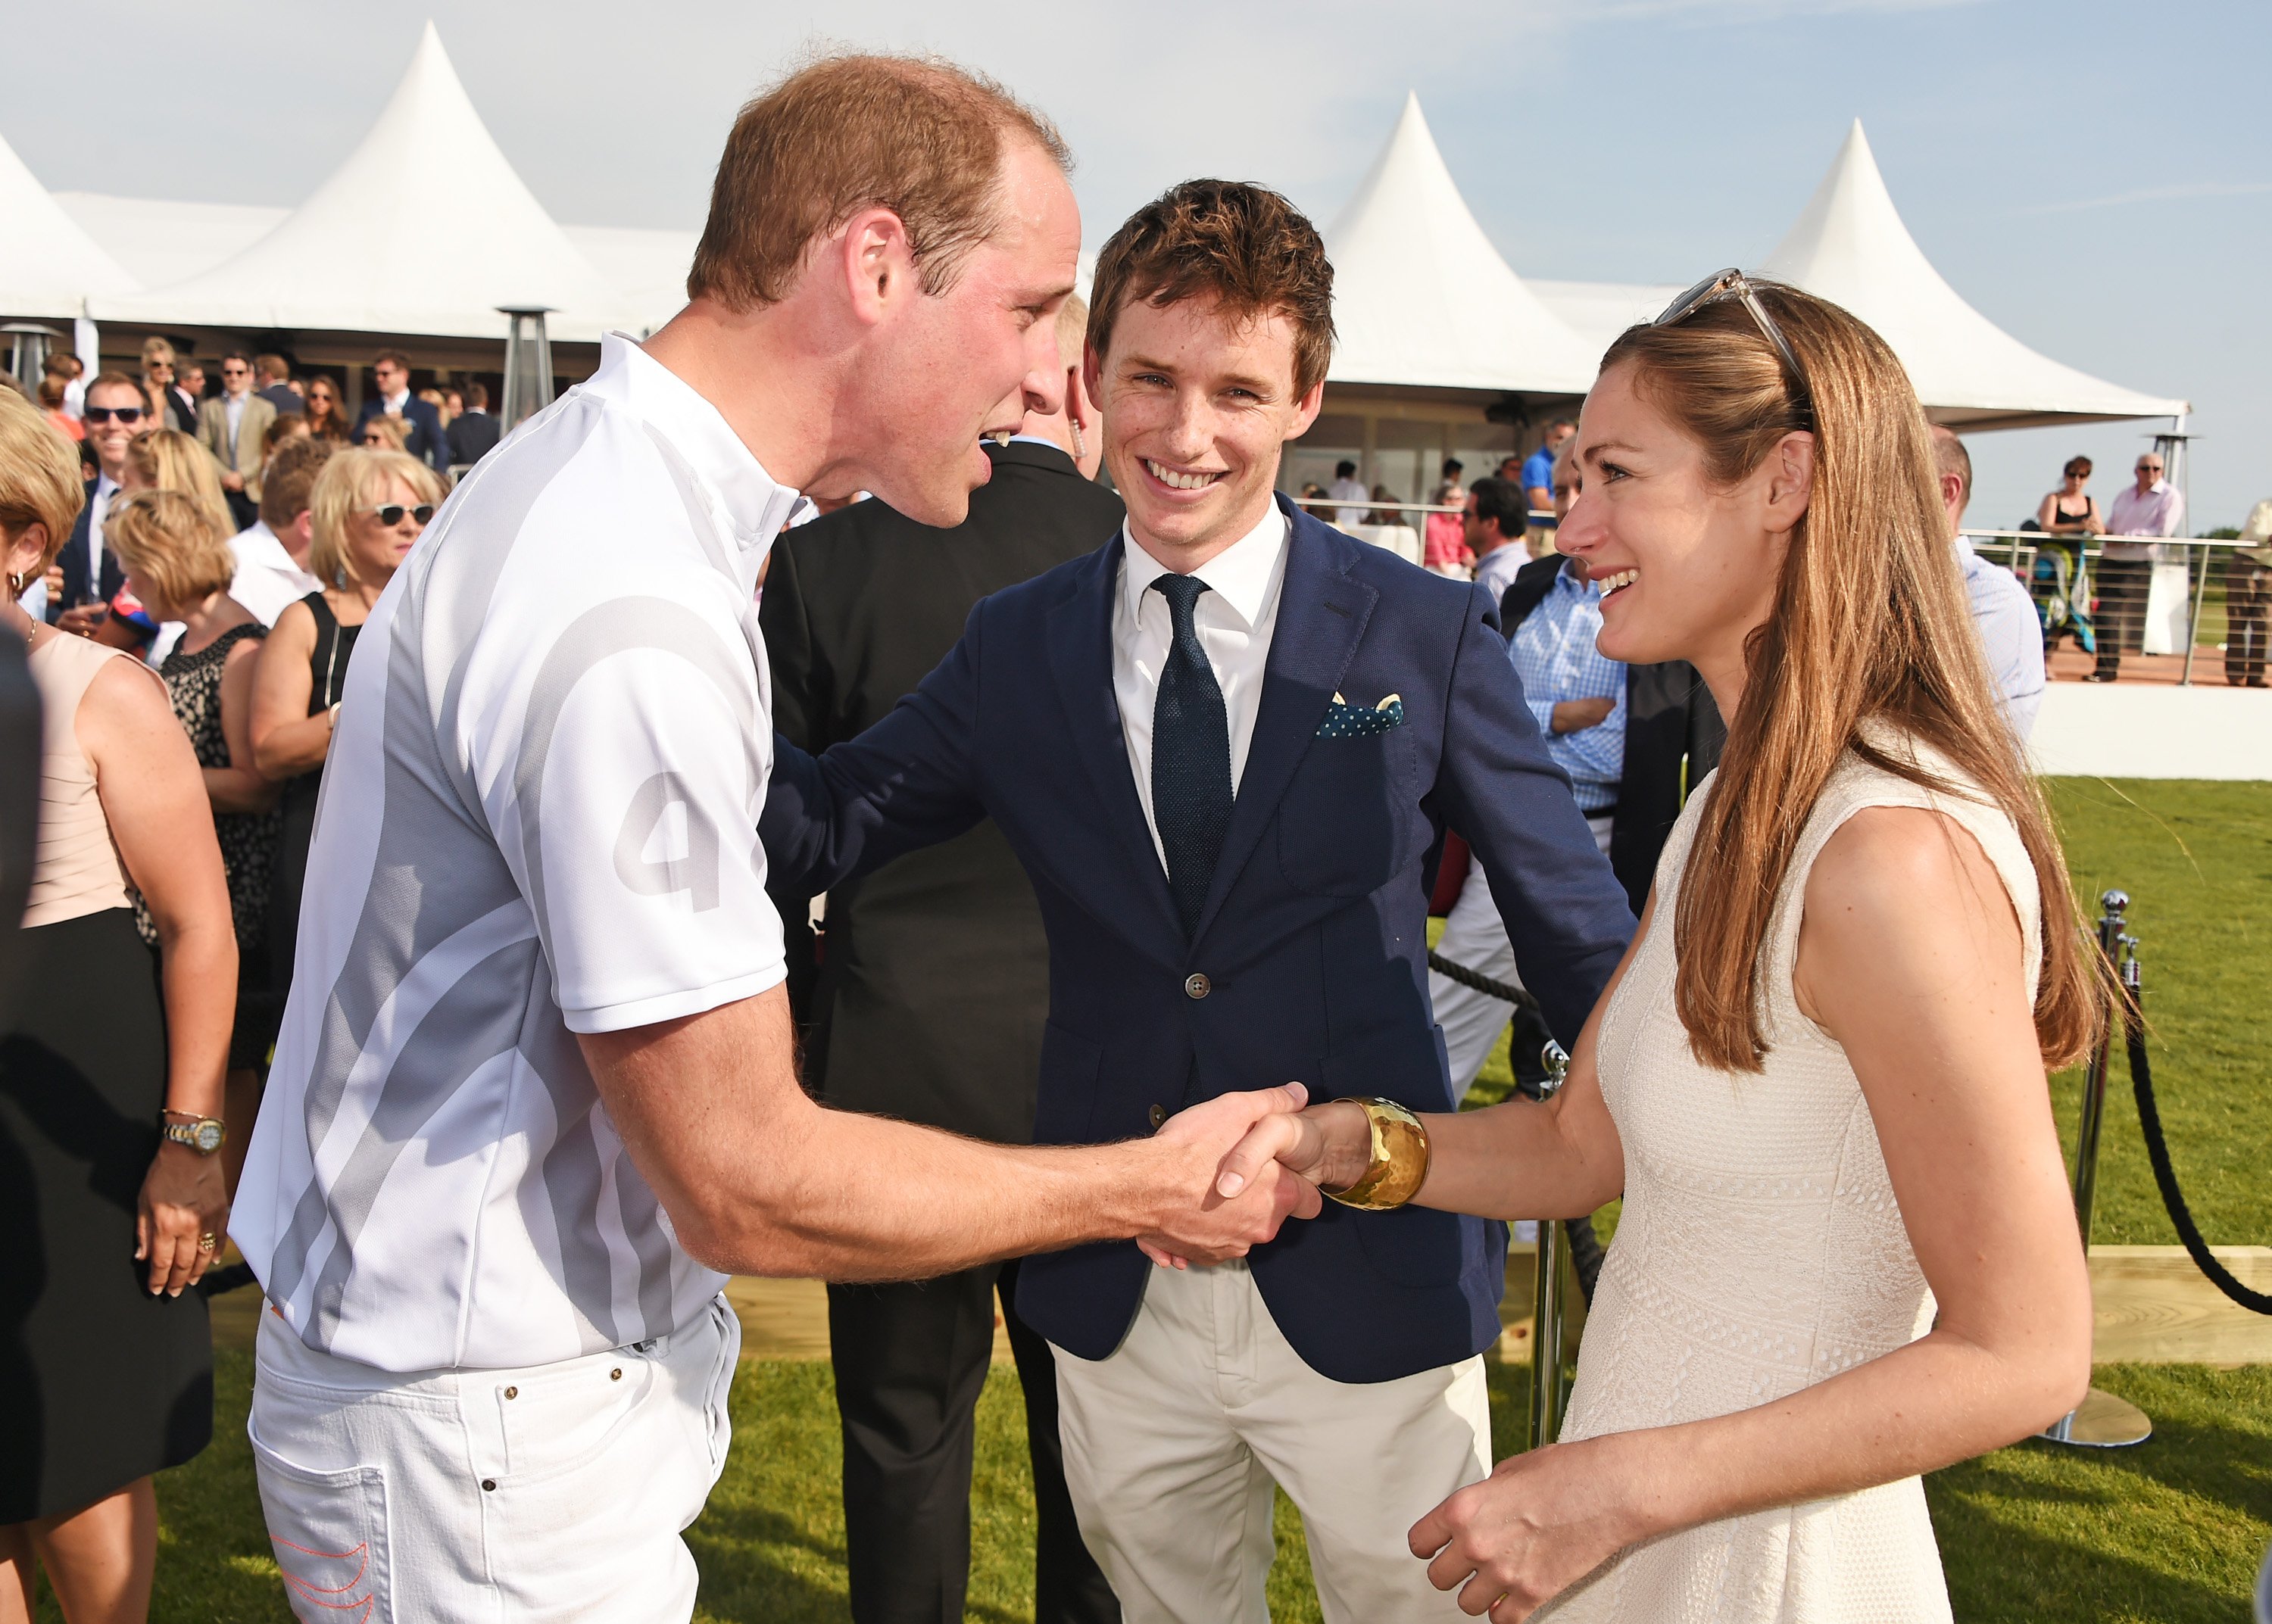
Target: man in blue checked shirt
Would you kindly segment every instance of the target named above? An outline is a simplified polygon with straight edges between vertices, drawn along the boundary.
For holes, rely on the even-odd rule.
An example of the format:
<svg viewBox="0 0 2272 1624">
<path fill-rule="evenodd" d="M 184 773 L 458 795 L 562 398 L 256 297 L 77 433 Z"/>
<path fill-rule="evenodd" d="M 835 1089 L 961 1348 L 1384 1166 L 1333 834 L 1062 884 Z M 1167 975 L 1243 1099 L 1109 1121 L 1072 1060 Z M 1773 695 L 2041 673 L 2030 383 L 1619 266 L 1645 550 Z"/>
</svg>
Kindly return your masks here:
<svg viewBox="0 0 2272 1624">
<path fill-rule="evenodd" d="M 1586 580 L 1583 564 L 1551 554 L 1519 571 L 1502 618 L 1516 622 L 1507 650 L 1552 760 L 1571 777 L 1579 808 L 1602 852 L 1608 855 L 1625 764 L 1627 667 L 1599 654 L 1596 646 L 1602 624 L 1600 588 Z M 1436 1020 L 1444 1032 L 1453 1088 L 1464 1096 L 1510 1017 L 1507 1003 L 1431 971 L 1430 984 Z M 1493 979 L 1520 985 L 1513 951 L 1479 863 L 1470 855 L 1469 870 L 1436 949 L 1443 957 Z M 1554 495 L 1557 512 L 1567 505 L 1566 463 L 1558 460 Z"/>
</svg>

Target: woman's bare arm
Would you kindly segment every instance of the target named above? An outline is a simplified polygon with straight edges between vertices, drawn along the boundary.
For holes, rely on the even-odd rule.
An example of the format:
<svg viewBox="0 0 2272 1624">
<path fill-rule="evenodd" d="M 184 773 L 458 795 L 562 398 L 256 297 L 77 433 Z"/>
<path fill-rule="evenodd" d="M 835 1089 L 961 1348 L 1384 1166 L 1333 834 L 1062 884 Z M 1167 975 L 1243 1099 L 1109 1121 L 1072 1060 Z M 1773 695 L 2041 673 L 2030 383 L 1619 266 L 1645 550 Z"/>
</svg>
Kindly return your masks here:
<svg viewBox="0 0 2272 1624">
<path fill-rule="evenodd" d="M 238 968 L 230 905 L 208 801 L 193 751 L 159 683 L 138 666 L 117 659 L 91 683 L 76 717 L 78 741 L 94 769 L 98 795 L 114 841 L 157 927 L 168 1039 L 167 1109 L 199 1116 L 220 1116 Z M 171 1143 L 161 1145 L 143 1188 L 137 1256 L 148 1261 L 150 1290 L 176 1293 L 199 1278 L 215 1254 L 199 1242 L 226 1229 L 227 1204 L 220 1159 Z"/>
<path fill-rule="evenodd" d="M 310 717 L 307 711 L 313 692 L 312 659 L 318 634 L 313 615 L 303 602 L 288 606 L 263 643 L 257 662 L 249 730 L 254 765 L 265 776 L 277 782 L 320 769 L 326 756 L 333 725 L 328 712 Z"/>
<path fill-rule="evenodd" d="M 277 783 L 262 775 L 256 765 L 251 737 L 252 698 L 260 652 L 260 639 L 241 638 L 226 654 L 219 697 L 221 723 L 231 764 L 225 768 L 204 767 L 200 769 L 212 808 L 216 813 L 259 813 L 275 806 L 280 792 Z"/>
<path fill-rule="evenodd" d="M 2090 1298 L 2025 984 L 2019 926 L 1996 870 L 1969 835 L 1931 811 L 1881 807 L 1858 813 L 1828 843 L 1809 875 L 1796 983 L 1802 1007 L 1840 1040 L 1861 1083 L 1913 1248 L 1939 1306 L 1935 1329 L 1917 1341 L 1773 1404 L 1688 1425 L 1611 1434 L 1514 1457 L 1416 1525 L 1411 1542 L 1438 1583 L 1511 1598 L 1491 1616 L 1511 1622 L 1632 1542 L 1721 1517 L 1861 1489 L 1941 1467 L 2028 1435 L 2070 1409 L 2087 1389 L 2090 1352 Z"/>
</svg>

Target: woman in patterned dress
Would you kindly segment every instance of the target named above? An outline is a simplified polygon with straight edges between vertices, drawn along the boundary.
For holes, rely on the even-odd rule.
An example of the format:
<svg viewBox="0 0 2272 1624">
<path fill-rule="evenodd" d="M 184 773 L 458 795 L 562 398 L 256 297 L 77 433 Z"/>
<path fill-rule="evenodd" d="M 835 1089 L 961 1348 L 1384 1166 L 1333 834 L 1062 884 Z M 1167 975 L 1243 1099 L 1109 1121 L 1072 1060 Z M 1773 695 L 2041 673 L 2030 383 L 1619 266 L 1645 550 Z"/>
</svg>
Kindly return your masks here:
<svg viewBox="0 0 2272 1624">
<path fill-rule="evenodd" d="M 1605 586 L 1601 652 L 1624 661 L 1691 660 L 1730 725 L 1722 765 L 1693 795 L 1665 850 L 1634 942 L 1577 1042 L 1566 1085 L 1550 1101 L 1431 1119 L 1421 1204 L 1506 1218 L 1582 1216 L 1622 1191 L 1625 1206 L 1594 1298 L 1562 1440 L 1455 1494 L 1411 1530 L 1411 1548 L 1469 1614 L 1657 1624 L 1939 1624 L 1951 1615 L 1919 1474 L 2029 1435 L 2065 1413 L 2087 1389 L 2090 1299 L 2045 1080 L 2087 1046 L 2098 996 L 2057 840 L 1985 667 L 1938 496 L 1927 425 L 1898 359 L 1851 315 L 1799 291 L 1722 272 L 1612 345 L 1586 406 L 1575 455 L 1581 490 L 1557 541 Z M 1266 1146 L 1334 1190 L 1367 1174 L 1374 1142 L 1361 1108 L 1340 1102 L 1260 1126 L 1224 1178 Z"/>
<path fill-rule="evenodd" d="M 260 1073 L 273 1037 L 277 1009 L 264 977 L 263 927 L 280 823 L 279 786 L 260 775 L 253 764 L 250 726 L 254 676 L 265 627 L 228 593 L 235 562 L 227 537 L 204 503 L 177 490 L 149 488 L 125 496 L 110 510 L 104 535 L 127 570 L 127 588 L 158 620 L 181 622 L 186 629 L 160 667 L 176 714 L 191 740 L 212 808 L 227 878 L 240 964 L 235 1018 L 228 1060 L 226 1119 L 249 1125 L 257 1114 Z M 228 1187 L 233 1193 L 249 1133 L 235 1136 L 224 1148 Z M 146 941 L 156 944 L 155 924 L 138 898 L 137 920 Z"/>
</svg>

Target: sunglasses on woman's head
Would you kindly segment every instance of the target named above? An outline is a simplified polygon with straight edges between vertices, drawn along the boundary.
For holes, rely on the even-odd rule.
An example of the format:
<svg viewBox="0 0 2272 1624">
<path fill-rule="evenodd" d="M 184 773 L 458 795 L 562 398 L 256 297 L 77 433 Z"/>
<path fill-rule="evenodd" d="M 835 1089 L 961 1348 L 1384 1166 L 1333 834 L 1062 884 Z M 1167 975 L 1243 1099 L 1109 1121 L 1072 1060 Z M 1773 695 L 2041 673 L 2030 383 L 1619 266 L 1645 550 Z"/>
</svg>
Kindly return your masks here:
<svg viewBox="0 0 2272 1624">
<path fill-rule="evenodd" d="M 1651 324 L 1658 327 L 1676 325 L 1704 308 L 1728 299 L 1739 300 L 1777 353 L 1799 393 L 1798 406 L 1811 427 L 1813 421 L 1811 386 L 1795 350 L 1758 296 L 1754 284 L 1738 268 L 1729 267 L 1698 282 L 1668 305 Z"/>
<path fill-rule="evenodd" d="M 85 421 L 91 424 L 105 423 L 115 418 L 122 423 L 131 425 L 139 421 L 145 414 L 144 407 L 103 407 L 90 406 L 84 407 Z"/>
<path fill-rule="evenodd" d="M 388 503 L 356 510 L 362 512 L 375 513 L 383 527 L 392 527 L 400 524 L 406 513 L 411 515 L 422 527 L 430 521 L 435 510 L 432 503 L 422 503 L 410 507 L 397 503 Z"/>
</svg>

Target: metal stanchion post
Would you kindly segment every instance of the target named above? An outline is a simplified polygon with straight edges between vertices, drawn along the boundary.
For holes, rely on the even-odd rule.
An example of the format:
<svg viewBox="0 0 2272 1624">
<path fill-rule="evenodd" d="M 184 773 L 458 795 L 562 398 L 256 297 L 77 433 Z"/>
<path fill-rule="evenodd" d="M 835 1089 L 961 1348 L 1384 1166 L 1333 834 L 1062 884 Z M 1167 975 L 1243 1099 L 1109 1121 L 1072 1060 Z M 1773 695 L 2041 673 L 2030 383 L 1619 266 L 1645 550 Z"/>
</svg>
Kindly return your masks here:
<svg viewBox="0 0 2272 1624">
<path fill-rule="evenodd" d="M 2111 1039 L 2123 1013 L 2119 1005 L 2109 1010 L 2087 1069 L 2081 1106 L 2074 1178 L 2074 1198 L 2081 1240 L 2088 1254 Z M 2078 1407 L 2037 1435 L 2049 1441 L 2083 1447 L 2123 1447 L 2144 1441 L 2152 1434 L 2151 1421 L 2142 1412 L 2124 1400 L 2093 1387 Z M 2110 965 L 2120 967 L 2126 989 L 2136 987 L 2135 939 L 2126 933 L 2126 893 L 2111 889 L 2102 895 L 2103 915 L 2098 922 L 2099 947 Z"/>
<path fill-rule="evenodd" d="M 1528 1447 L 1535 1449 L 1556 1440 L 1562 1424 L 1564 1404 L 1561 1362 L 1566 1304 L 1564 1293 L 1564 1261 L 1568 1241 L 1561 1221 L 1541 1218 L 1538 1222 L 1532 1352 L 1533 1365 Z M 1541 1054 L 1547 1074 L 1543 1097 L 1549 1097 L 1563 1084 L 1566 1073 L 1569 1055 L 1551 1039 Z"/>
</svg>

